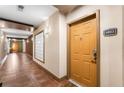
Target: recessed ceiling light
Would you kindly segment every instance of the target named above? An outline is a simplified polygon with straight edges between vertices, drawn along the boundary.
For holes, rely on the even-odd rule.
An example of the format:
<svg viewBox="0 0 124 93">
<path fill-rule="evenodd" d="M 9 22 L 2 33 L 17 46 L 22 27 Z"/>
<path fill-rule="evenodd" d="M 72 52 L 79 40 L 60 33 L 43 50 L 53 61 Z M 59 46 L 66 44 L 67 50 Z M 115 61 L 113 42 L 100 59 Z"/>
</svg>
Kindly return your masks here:
<svg viewBox="0 0 124 93">
<path fill-rule="evenodd" d="M 4 28 L 6 26 L 3 24 L 1 24 L 1 27 Z"/>
</svg>

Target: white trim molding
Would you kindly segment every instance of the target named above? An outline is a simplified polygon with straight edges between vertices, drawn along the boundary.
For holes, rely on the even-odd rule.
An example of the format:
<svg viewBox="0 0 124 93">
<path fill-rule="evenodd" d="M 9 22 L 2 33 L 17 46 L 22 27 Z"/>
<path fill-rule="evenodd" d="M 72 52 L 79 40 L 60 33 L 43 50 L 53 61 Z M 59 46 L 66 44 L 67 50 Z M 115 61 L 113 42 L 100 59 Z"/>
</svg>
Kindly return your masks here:
<svg viewBox="0 0 124 93">
<path fill-rule="evenodd" d="M 78 87 L 86 87 L 84 84 L 83 86 L 79 84 L 75 81 L 71 79 L 69 79 L 69 81 Z"/>
<path fill-rule="evenodd" d="M 1 68 L 2 66 L 6 60 L 8 55 L 7 55 L 1 60 L 0 65 Z"/>
</svg>

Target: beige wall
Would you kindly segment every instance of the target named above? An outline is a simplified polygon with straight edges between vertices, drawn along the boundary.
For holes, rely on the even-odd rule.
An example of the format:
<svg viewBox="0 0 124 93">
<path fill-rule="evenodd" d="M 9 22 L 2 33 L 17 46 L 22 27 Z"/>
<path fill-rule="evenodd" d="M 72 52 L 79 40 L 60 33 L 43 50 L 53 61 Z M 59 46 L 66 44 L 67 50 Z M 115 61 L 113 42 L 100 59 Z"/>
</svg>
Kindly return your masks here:
<svg viewBox="0 0 124 93">
<path fill-rule="evenodd" d="M 123 67 L 123 87 L 124 85 L 124 5 L 122 8 L 122 26 L 123 24 L 122 28 L 123 32 L 122 30 L 122 38 L 123 36 L 122 41 L 122 45 L 123 43 L 122 47 L 123 51 L 122 49 L 123 54 L 122 52 L 123 64 L 122 63 Z"/>
<path fill-rule="evenodd" d="M 47 21 L 41 24 L 41 26 L 34 32 L 42 31 L 40 30 L 45 29 L 50 32 L 48 33 L 48 35 L 46 31 L 45 38 L 45 63 L 42 63 L 37 60 L 34 58 L 35 61 L 41 65 L 46 69 L 52 73 L 59 78 L 60 78 L 66 75 L 67 73 L 67 34 L 67 30 L 65 22 L 66 21 L 66 23 L 70 22 L 78 18 L 88 14 L 94 11 L 99 10 L 100 10 L 100 42 L 101 42 L 100 46 L 101 46 L 100 50 L 101 54 L 100 61 L 100 86 L 123 86 L 123 77 L 124 73 L 122 67 L 123 69 L 122 54 L 122 6 L 84 6 L 82 7 L 81 7 L 67 15 L 66 19 L 65 20 L 65 16 L 64 16 L 58 12 L 57 12 L 50 17 Z M 116 27 L 118 28 L 118 32 L 117 36 L 109 37 L 104 37 L 103 34 L 103 30 L 104 30 L 111 27 Z"/>
<path fill-rule="evenodd" d="M 100 49 L 101 53 L 100 62 L 100 76 L 101 82 L 100 80 L 101 86 L 121 86 L 123 85 L 122 74 L 122 6 L 84 6 L 74 11 L 67 16 L 67 22 L 69 22 L 75 19 L 88 14 L 89 13 L 98 10 L 100 10 L 100 39 L 101 45 L 100 43 L 101 48 Z M 103 30 L 104 30 L 111 27 L 117 27 L 118 29 L 118 34 L 117 36 L 109 37 L 104 37 L 103 34 Z"/>
<path fill-rule="evenodd" d="M 60 37 L 60 34 L 63 34 L 64 36 L 65 38 L 65 36 L 61 29 L 59 28 L 62 28 L 65 24 L 65 21 L 62 21 L 65 19 L 64 16 L 63 16 L 58 12 L 57 12 L 55 13 L 51 16 L 50 16 L 48 20 L 47 20 L 43 23 L 41 25 L 34 33 L 44 30 L 45 30 L 45 63 L 42 63 L 37 60 L 34 57 L 34 61 L 35 61 L 41 65 L 43 67 L 49 71 L 56 76 L 56 77 L 61 78 L 66 75 L 66 60 L 65 51 L 66 53 L 65 49 L 66 50 L 65 46 L 64 46 L 60 43 L 64 40 L 65 41 L 64 37 L 62 41 L 62 37 Z M 66 31 L 66 27 L 64 27 L 65 33 Z M 60 48 L 64 49 L 64 51 L 60 51 L 62 50 Z M 63 23 L 64 25 L 62 25 Z"/>
<path fill-rule="evenodd" d="M 0 38 L 0 64 L 1 62 L 6 55 L 8 50 L 7 49 L 7 42 L 6 35 L 3 33 L 1 33 Z"/>
<path fill-rule="evenodd" d="M 60 74 L 60 77 L 62 77 L 66 75 L 67 75 L 67 30 L 66 19 L 64 15 L 60 14 L 60 18 L 59 16 L 60 20 L 59 23 L 60 21 L 59 25 L 60 23 L 59 28 L 60 28 L 59 33 L 59 59 L 60 65 L 59 63 L 60 68 L 59 66 L 60 70 L 59 69 Z"/>
</svg>

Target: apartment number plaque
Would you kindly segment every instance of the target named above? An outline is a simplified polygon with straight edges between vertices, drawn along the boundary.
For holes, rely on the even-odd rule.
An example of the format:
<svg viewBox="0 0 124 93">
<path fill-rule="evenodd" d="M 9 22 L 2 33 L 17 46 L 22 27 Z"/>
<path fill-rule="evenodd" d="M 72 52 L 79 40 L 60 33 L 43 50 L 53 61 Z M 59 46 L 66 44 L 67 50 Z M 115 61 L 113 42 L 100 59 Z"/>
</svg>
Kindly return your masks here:
<svg viewBox="0 0 124 93">
<path fill-rule="evenodd" d="M 103 35 L 106 37 L 115 36 L 117 35 L 117 28 L 111 28 L 107 29 L 103 31 Z"/>
</svg>

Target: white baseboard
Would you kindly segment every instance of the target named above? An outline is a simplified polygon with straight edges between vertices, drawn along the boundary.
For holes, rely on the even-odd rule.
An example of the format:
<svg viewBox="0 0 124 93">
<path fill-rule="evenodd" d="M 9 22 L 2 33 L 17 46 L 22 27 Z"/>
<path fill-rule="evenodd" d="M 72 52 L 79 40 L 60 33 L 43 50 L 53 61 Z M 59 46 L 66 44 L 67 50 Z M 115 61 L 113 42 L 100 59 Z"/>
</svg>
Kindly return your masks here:
<svg viewBox="0 0 124 93">
<path fill-rule="evenodd" d="M 79 84 L 75 81 L 71 79 L 69 79 L 70 82 L 79 87 L 85 87 L 87 86 L 83 86 Z"/>
<path fill-rule="evenodd" d="M 0 66 L 2 66 L 6 60 L 8 55 L 6 55 L 2 60 L 0 64 Z"/>
</svg>

